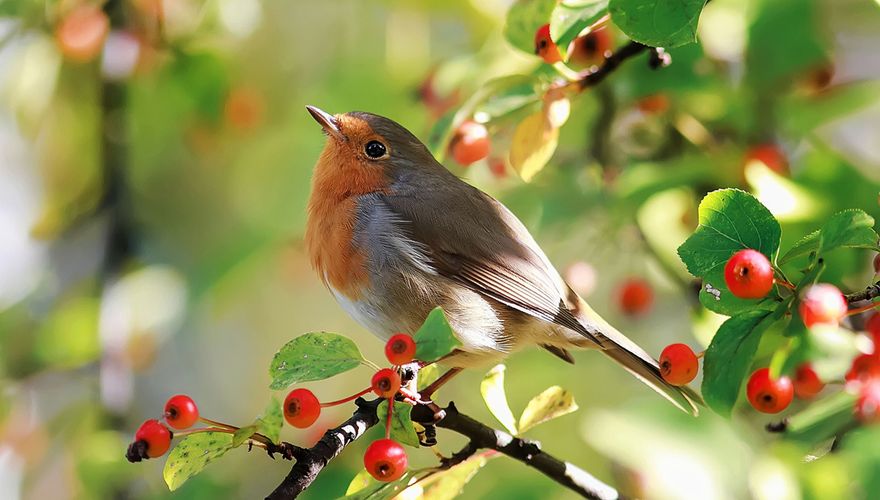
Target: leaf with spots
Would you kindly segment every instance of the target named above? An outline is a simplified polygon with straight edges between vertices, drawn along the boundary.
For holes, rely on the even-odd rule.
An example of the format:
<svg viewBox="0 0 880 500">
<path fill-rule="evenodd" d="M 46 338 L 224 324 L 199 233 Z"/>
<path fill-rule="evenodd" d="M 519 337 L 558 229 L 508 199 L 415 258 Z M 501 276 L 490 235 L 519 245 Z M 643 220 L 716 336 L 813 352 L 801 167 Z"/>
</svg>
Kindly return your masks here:
<svg viewBox="0 0 880 500">
<path fill-rule="evenodd" d="M 204 432 L 186 436 L 171 452 L 166 460 L 163 472 L 163 478 L 171 491 L 176 490 L 189 479 L 202 471 L 207 465 L 233 448 L 233 438 L 232 434 L 220 432 Z"/>
<path fill-rule="evenodd" d="M 278 399 L 273 397 L 265 409 L 263 415 L 254 423 L 257 427 L 257 432 L 269 438 L 274 444 L 280 444 L 280 433 L 283 422 L 283 417 L 281 405 Z"/>
<path fill-rule="evenodd" d="M 457 347 L 461 345 L 441 308 L 438 307 L 431 311 L 422 325 L 413 337 L 416 344 L 416 359 L 424 361 L 433 361 L 450 353 Z"/>
<path fill-rule="evenodd" d="M 325 379 L 352 369 L 362 363 L 364 359 L 355 343 L 345 336 L 326 332 L 317 332 L 302 335 L 290 341 L 276 353 L 271 363 L 269 372 L 272 379 L 270 386 L 272 390 L 283 390 L 295 383 Z"/>
<path fill-rule="evenodd" d="M 707 0 L 610 0 L 608 6 L 612 21 L 631 39 L 649 46 L 670 48 L 695 42 L 699 17 Z"/>
<path fill-rule="evenodd" d="M 570 392 L 558 386 L 552 386 L 533 398 L 528 404 L 519 419 L 519 432 L 523 433 L 535 426 L 542 423 L 573 412 L 577 410 L 578 406 Z"/>
<path fill-rule="evenodd" d="M 505 391 L 504 384 L 504 375 L 506 367 L 502 364 L 498 364 L 489 371 L 484 377 L 480 386 L 480 390 L 484 400 L 488 408 L 495 418 L 512 434 L 517 435 L 516 421 L 510 408 Z"/>
<path fill-rule="evenodd" d="M 411 405 L 395 400 L 392 413 L 390 437 L 399 443 L 414 447 L 420 447 L 418 435 L 414 427 L 411 417 L 412 406 Z M 377 414 L 380 424 L 384 424 L 387 420 L 388 408 L 388 401 L 384 400 L 377 408 Z"/>
<path fill-rule="evenodd" d="M 748 248 L 754 249 L 762 253 L 772 262 L 778 250 L 781 236 L 781 229 L 779 223 L 766 207 L 750 194 L 737 189 L 722 189 L 710 193 L 704 197 L 699 206 L 699 225 L 694 233 L 678 248 L 678 254 L 690 273 L 704 280 L 700 293 L 700 302 L 709 309 L 722 314 L 730 315 L 757 307 L 767 309 L 770 304 L 755 300 L 739 299 L 730 292 L 725 283 L 723 273 L 724 267 L 731 256 L 737 251 Z"/>
</svg>

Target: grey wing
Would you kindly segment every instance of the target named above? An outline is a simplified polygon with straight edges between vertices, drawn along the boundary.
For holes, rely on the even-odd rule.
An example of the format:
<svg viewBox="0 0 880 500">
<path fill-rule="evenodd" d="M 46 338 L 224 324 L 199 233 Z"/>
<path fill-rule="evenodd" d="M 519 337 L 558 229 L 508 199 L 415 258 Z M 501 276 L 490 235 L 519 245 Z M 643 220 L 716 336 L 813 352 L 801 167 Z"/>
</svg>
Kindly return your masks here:
<svg viewBox="0 0 880 500">
<path fill-rule="evenodd" d="M 460 283 L 469 288 L 508 306 L 537 318 L 564 326 L 583 335 L 596 343 L 601 344 L 596 332 L 588 331 L 566 304 L 568 289 L 543 252 L 520 221 L 497 200 L 449 174 L 455 182 L 439 182 L 416 191 L 409 187 L 383 197 L 388 208 L 407 224 L 412 239 L 427 248 L 433 267 L 440 274 Z M 442 211 L 433 210 L 428 207 L 443 207 Z"/>
</svg>

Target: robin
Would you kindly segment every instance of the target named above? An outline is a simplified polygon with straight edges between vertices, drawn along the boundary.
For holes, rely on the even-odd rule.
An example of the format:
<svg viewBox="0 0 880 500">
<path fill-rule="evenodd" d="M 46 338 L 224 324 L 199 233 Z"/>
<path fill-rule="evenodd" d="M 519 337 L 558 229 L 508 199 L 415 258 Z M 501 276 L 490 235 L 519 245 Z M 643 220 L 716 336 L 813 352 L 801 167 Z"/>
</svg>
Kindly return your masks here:
<svg viewBox="0 0 880 500">
<path fill-rule="evenodd" d="M 452 174 L 435 159 L 424 144 L 407 129 L 388 118 L 360 111 L 333 115 L 308 105 L 308 111 L 329 136 L 314 171 L 305 241 L 313 267 L 341 305 L 358 323 L 385 340 L 396 332 L 415 332 L 436 305 L 443 309 L 462 346 L 444 361 L 452 374 L 463 368 L 495 363 L 523 347 L 537 344 L 568 363 L 574 363 L 570 349 L 598 349 L 681 409 L 696 415 L 702 399 L 689 388 L 672 386 L 662 379 L 656 360 L 604 320 L 568 286 L 520 220 L 500 202 Z"/>
</svg>

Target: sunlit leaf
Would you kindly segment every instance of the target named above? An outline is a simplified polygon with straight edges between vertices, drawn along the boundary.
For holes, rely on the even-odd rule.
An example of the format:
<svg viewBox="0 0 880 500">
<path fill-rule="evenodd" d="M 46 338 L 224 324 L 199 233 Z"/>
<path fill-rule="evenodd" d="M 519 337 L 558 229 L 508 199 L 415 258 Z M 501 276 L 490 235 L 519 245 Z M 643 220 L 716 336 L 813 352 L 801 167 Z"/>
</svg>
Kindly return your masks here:
<svg viewBox="0 0 880 500">
<path fill-rule="evenodd" d="M 451 500 L 457 497 L 461 494 L 464 487 L 480 470 L 487 463 L 487 458 L 483 455 L 476 455 L 447 470 L 441 471 L 432 476 L 430 480 L 424 488 L 424 492 L 422 498 L 434 500 Z"/>
<path fill-rule="evenodd" d="M 187 436 L 173 448 L 166 461 L 163 472 L 163 477 L 170 490 L 174 491 L 189 479 L 199 473 L 210 463 L 220 457 L 233 448 L 233 437 L 230 433 L 212 432 L 204 432 Z"/>
<path fill-rule="evenodd" d="M 440 369 L 437 364 L 430 364 L 420 369 L 418 373 L 418 382 L 417 386 L 420 391 L 428 386 L 439 378 L 440 374 Z"/>
<path fill-rule="evenodd" d="M 489 371 L 484 377 L 480 386 L 480 390 L 484 400 L 488 408 L 495 418 L 512 434 L 517 434 L 516 421 L 507 401 L 504 385 L 504 374 L 506 367 L 502 364 L 498 364 Z"/>
<path fill-rule="evenodd" d="M 553 127 L 546 121 L 543 113 L 539 112 L 526 117 L 516 128 L 512 140 L 509 153 L 509 161 L 511 165 L 525 181 L 530 181 L 537 173 L 541 171 L 554 154 L 558 143 L 559 129 Z"/>
<path fill-rule="evenodd" d="M 270 388 L 274 390 L 282 390 L 293 384 L 307 381 L 322 380 L 354 368 L 362 362 L 363 358 L 355 343 L 350 339 L 341 335 L 325 332 L 304 334 L 290 341 L 277 352 L 271 363 L 269 372 L 272 379 Z"/>
<path fill-rule="evenodd" d="M 346 496 L 355 494 L 365 489 L 374 483 L 378 483 L 370 474 L 366 469 L 363 469 L 354 476 L 345 492 Z"/>
<path fill-rule="evenodd" d="M 416 344 L 416 359 L 424 361 L 433 361 L 450 353 L 457 347 L 461 345 L 441 308 L 438 307 L 431 311 L 422 325 L 413 337 Z"/>
<path fill-rule="evenodd" d="M 563 52 L 567 51 L 568 45 L 585 29 L 589 27 L 607 13 L 608 5 L 608 0 L 562 0 L 553 10 L 550 21 L 550 32 L 551 38 Z"/>
<path fill-rule="evenodd" d="M 772 322 L 771 311 L 756 310 L 742 313 L 727 320 L 719 329 L 705 353 L 703 369 L 704 375 L 701 392 L 708 406 L 721 415 L 728 417 L 739 394 L 740 388 L 747 375 L 763 333 Z"/>
<path fill-rule="evenodd" d="M 552 386 L 530 400 L 527 406 L 520 417 L 519 424 L 520 433 L 524 433 L 531 428 L 539 424 L 569 413 L 575 412 L 578 408 L 573 396 L 570 392 L 558 386 Z"/>
<path fill-rule="evenodd" d="M 608 9 L 614 23 L 628 36 L 634 40 L 649 46 L 669 48 L 694 42 L 696 38 L 698 19 L 707 0 L 609 0 Z"/>
<path fill-rule="evenodd" d="M 412 405 L 395 400 L 391 420 L 391 426 L 390 437 L 399 443 L 414 447 L 420 447 L 418 435 L 413 425 L 411 417 Z M 384 400 L 377 408 L 377 415 L 379 419 L 380 425 L 384 425 L 387 420 L 388 406 L 388 401 Z"/>
</svg>

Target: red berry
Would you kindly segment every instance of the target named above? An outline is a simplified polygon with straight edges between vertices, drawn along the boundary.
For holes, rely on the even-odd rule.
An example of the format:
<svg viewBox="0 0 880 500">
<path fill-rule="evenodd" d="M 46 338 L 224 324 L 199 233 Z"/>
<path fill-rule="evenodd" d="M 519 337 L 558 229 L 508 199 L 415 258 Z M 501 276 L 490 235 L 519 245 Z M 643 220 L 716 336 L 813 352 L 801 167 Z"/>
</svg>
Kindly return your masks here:
<svg viewBox="0 0 880 500">
<path fill-rule="evenodd" d="M 546 63 L 551 64 L 562 61 L 562 56 L 557 46 L 551 38 L 550 33 L 550 28 L 549 24 L 545 24 L 538 29 L 535 35 L 534 44 L 535 42 L 535 54 L 541 57 Z"/>
<path fill-rule="evenodd" d="M 875 423 L 880 421 L 880 379 L 873 378 L 869 380 L 860 387 L 859 396 L 856 402 L 855 411 L 856 416 L 862 423 Z"/>
<path fill-rule="evenodd" d="M 399 479 L 406 472 L 408 461 L 405 450 L 401 445 L 394 441 L 386 438 L 375 441 L 369 445 L 364 455 L 364 465 L 366 469 L 376 480 L 384 482 L 390 482 Z"/>
<path fill-rule="evenodd" d="M 797 368 L 793 382 L 795 395 L 801 399 L 810 399 L 817 395 L 824 387 L 825 384 L 821 381 L 816 373 L 812 368 L 810 364 L 806 363 Z"/>
<path fill-rule="evenodd" d="M 764 144 L 751 147 L 746 153 L 743 165 L 746 165 L 754 160 L 762 163 L 777 174 L 784 175 L 788 175 L 788 163 L 787 159 L 779 147 L 773 144 Z"/>
<path fill-rule="evenodd" d="M 90 61 L 97 57 L 101 52 L 106 37 L 109 31 L 109 20 L 106 14 L 99 8 L 93 5 L 80 5 L 74 9 L 62 19 L 55 31 L 55 39 L 61 51 L 68 59 L 82 63 Z"/>
<path fill-rule="evenodd" d="M 769 372 L 769 368 L 761 368 L 752 374 L 747 384 L 747 396 L 750 403 L 757 410 L 764 413 L 777 413 L 785 409 L 792 402 L 794 391 L 791 379 L 785 376 L 782 376 L 775 380 L 770 378 Z"/>
<path fill-rule="evenodd" d="M 196 404 L 189 396 L 183 395 L 175 395 L 166 402 L 164 418 L 170 427 L 177 429 L 185 429 L 190 427 L 196 423 L 199 417 L 199 413 Z"/>
<path fill-rule="evenodd" d="M 159 457 L 166 453 L 170 446 L 172 435 L 168 428 L 155 419 L 149 419 L 144 422 L 137 431 L 135 435 L 135 441 L 144 441 L 147 446 L 146 452 L 148 457 L 153 458 Z"/>
<path fill-rule="evenodd" d="M 668 110 L 670 104 L 668 96 L 662 93 L 657 93 L 641 98 L 637 103 L 637 107 L 644 113 L 650 115 L 655 115 L 660 114 Z"/>
<path fill-rule="evenodd" d="M 644 280 L 637 278 L 632 278 L 625 281 L 620 288 L 619 297 L 619 302 L 622 309 L 625 314 L 632 315 L 643 313 L 649 309 L 653 301 L 653 292 L 651 286 Z"/>
<path fill-rule="evenodd" d="M 828 284 L 817 284 L 809 287 L 804 293 L 801 299 L 799 309 L 803 322 L 808 328 L 818 323 L 835 324 L 846 314 L 848 309 L 846 301 L 842 294 L 835 286 Z"/>
<path fill-rule="evenodd" d="M 452 155 L 456 162 L 461 165 L 466 166 L 483 159 L 487 157 L 490 151 L 490 140 L 488 136 L 488 132 L 484 125 L 471 121 L 466 121 L 459 126 L 450 144 Z"/>
<path fill-rule="evenodd" d="M 865 324 L 865 329 L 872 338 L 874 342 L 874 352 L 880 354 L 880 313 L 873 313 L 868 319 Z"/>
<path fill-rule="evenodd" d="M 397 372 L 389 368 L 384 368 L 376 372 L 372 378 L 371 385 L 374 393 L 383 398 L 390 398 L 395 396 L 400 388 L 401 384 L 400 378 Z"/>
<path fill-rule="evenodd" d="M 568 48 L 569 56 L 568 63 L 573 66 L 584 67 L 600 63 L 604 60 L 606 52 L 611 49 L 612 41 L 609 31 L 603 28 L 578 37 L 573 40 Z"/>
<path fill-rule="evenodd" d="M 409 334 L 400 333 L 392 336 L 387 342 L 385 348 L 385 353 L 389 362 L 395 365 L 402 365 L 410 362 L 414 359 L 416 351 L 416 343 Z"/>
<path fill-rule="evenodd" d="M 320 402 L 314 394 L 309 389 L 299 388 L 291 391 L 285 399 L 284 404 L 284 416 L 286 420 L 291 426 L 304 429 L 310 427 L 319 417 L 321 410 Z"/>
<path fill-rule="evenodd" d="M 659 364 L 661 374 L 664 380 L 672 385 L 678 386 L 685 385 L 692 381 L 696 376 L 698 369 L 698 358 L 690 347 L 685 344 L 679 343 L 669 345 L 663 349 L 660 357 Z"/>
<path fill-rule="evenodd" d="M 876 378 L 880 377 L 880 356 L 873 354 L 861 354 L 853 359 L 850 369 L 845 376 L 846 382 L 863 381 L 872 378 Z"/>
<path fill-rule="evenodd" d="M 757 299 L 765 297 L 773 287 L 773 269 L 768 259 L 764 254 L 752 249 L 745 249 L 737 252 L 728 260 L 724 270 L 725 282 L 728 288 L 734 296 L 747 299 Z"/>
</svg>

